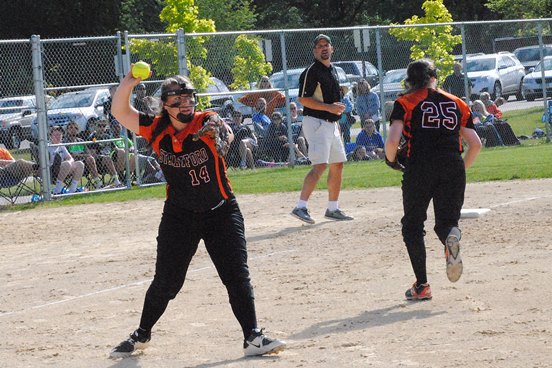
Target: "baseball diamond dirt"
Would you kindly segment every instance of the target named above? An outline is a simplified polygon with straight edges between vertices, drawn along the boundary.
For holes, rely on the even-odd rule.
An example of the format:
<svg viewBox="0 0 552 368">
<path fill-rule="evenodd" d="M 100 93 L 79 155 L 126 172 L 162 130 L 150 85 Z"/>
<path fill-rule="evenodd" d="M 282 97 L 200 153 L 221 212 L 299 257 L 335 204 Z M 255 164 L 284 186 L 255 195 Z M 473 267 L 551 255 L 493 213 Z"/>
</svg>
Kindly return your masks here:
<svg viewBox="0 0 552 368">
<path fill-rule="evenodd" d="M 552 241 L 552 179 L 468 184 L 465 208 L 490 208 L 482 217 L 461 220 L 464 274 L 456 284 L 448 282 L 442 247 L 434 234 L 432 209 L 427 222 L 428 275 L 434 300 L 423 302 L 406 302 L 403 292 L 415 281 L 399 229 L 402 209 L 400 188 L 343 191 L 340 202 L 342 207 L 357 218 L 351 222 L 332 222 L 323 218 L 327 193 L 316 191 L 309 203 L 316 225 L 306 225 L 289 215 L 298 194 L 242 195 L 238 197 L 246 221 L 251 273 L 255 290 L 259 325 L 265 328 L 268 335 L 286 340 L 289 348 L 276 356 L 243 358 L 241 332 L 228 304 L 226 294 L 202 245 L 192 262 L 185 286 L 154 329 L 151 344 L 143 353 L 124 360 L 108 360 L 109 350 L 137 327 L 145 293 L 153 274 L 155 259 L 155 240 L 163 202 L 152 200 L 1 212 L 0 345 L 0 367 L 179 367 L 501 367 L 552 367 Z"/>
</svg>

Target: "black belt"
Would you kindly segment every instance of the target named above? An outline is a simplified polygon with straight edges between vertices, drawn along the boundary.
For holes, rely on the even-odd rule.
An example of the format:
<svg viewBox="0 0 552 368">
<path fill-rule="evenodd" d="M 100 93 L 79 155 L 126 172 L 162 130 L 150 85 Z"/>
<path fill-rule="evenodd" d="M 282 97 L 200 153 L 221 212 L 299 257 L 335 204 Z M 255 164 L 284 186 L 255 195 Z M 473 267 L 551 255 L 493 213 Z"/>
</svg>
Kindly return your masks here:
<svg viewBox="0 0 552 368">
<path fill-rule="evenodd" d="M 313 118 L 325 121 L 329 123 L 335 123 L 339 121 L 340 120 L 333 121 L 328 119 L 320 118 L 312 116 L 309 117 L 313 117 Z"/>
</svg>

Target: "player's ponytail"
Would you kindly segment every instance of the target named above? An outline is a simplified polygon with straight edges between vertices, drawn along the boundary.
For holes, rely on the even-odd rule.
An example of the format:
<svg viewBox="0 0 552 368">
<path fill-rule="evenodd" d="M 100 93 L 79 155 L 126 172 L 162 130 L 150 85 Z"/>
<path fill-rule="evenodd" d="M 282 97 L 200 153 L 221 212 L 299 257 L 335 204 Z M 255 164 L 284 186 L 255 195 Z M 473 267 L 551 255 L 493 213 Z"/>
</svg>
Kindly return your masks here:
<svg viewBox="0 0 552 368">
<path fill-rule="evenodd" d="M 407 94 L 419 89 L 424 88 L 430 87 L 430 81 L 432 77 L 437 78 L 437 72 L 435 67 L 433 63 L 430 59 L 422 59 L 411 62 L 408 66 L 407 69 L 407 76 L 404 81 L 406 90 L 403 94 Z"/>
</svg>

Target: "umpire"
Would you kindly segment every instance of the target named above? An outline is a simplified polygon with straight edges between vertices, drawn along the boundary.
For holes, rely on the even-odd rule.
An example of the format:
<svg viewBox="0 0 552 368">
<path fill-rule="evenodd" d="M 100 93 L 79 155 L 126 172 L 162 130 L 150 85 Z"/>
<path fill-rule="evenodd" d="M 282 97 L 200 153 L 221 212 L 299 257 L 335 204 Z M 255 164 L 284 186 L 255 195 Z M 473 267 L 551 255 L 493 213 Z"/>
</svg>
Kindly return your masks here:
<svg viewBox="0 0 552 368">
<path fill-rule="evenodd" d="M 451 282 L 456 282 L 462 274 L 463 266 L 460 254 L 460 231 L 458 224 L 464 199 L 466 180 L 465 169 L 472 165 L 481 148 L 481 142 L 475 131 L 469 107 L 462 99 L 437 88 L 437 73 L 433 62 L 425 58 L 409 63 L 405 84 L 410 88 L 395 101 L 390 118 L 391 124 L 385 147 L 386 161 L 389 166 L 404 170 L 402 188 L 404 215 L 402 219 L 402 233 L 416 278 L 416 283 L 406 291 L 405 295 L 408 300 L 431 299 L 432 295 L 427 279 L 424 223 L 427 218 L 427 211 L 430 201 L 433 200 L 435 219 L 434 229 L 445 249 L 447 276 Z M 406 141 L 406 168 L 397 162 L 397 148 L 403 135 Z M 462 156 L 464 140 L 469 148 Z"/>
<path fill-rule="evenodd" d="M 305 178 L 302 190 L 296 208 L 290 213 L 295 217 L 309 224 L 314 224 L 314 219 L 310 216 L 307 206 L 308 200 L 325 170 L 329 165 L 328 184 L 328 207 L 325 213 L 326 218 L 334 220 L 353 220 L 353 217 L 347 215 L 338 207 L 338 200 L 341 188 L 343 166 L 343 162 L 347 161 L 339 129 L 339 121 L 346 106 L 341 102 L 342 96 L 336 69 L 331 63 L 331 57 L 333 50 L 330 37 L 321 33 L 315 38 L 313 52 L 315 61 L 301 73 L 299 84 L 299 93 L 298 100 L 304 107 L 303 132 L 309 145 L 308 156 L 313 166 Z"/>
</svg>

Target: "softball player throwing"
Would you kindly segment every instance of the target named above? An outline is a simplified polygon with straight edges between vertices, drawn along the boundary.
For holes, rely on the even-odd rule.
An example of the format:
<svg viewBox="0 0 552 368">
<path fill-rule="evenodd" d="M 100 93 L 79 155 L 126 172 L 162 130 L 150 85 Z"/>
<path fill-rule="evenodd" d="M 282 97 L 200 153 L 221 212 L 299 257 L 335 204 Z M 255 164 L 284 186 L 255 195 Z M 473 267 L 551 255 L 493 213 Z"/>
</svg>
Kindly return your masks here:
<svg viewBox="0 0 552 368">
<path fill-rule="evenodd" d="M 431 299 L 432 295 L 427 279 L 424 223 L 427 218 L 428 203 L 433 199 L 435 218 L 434 230 L 445 247 L 447 276 L 451 282 L 455 282 L 460 278 L 463 268 L 460 252 L 460 243 L 461 233 L 458 227 L 466 184 L 465 169 L 472 165 L 481 148 L 481 142 L 475 131 L 469 107 L 462 99 L 436 88 L 437 76 L 435 66 L 430 60 L 422 59 L 410 63 L 407 69 L 407 77 L 405 81 L 408 90 L 396 100 L 390 118 L 391 124 L 388 138 L 385 145 L 386 161 L 389 166 L 404 171 L 402 185 L 404 215 L 402 219 L 402 233 L 416 278 L 414 285 L 406 291 L 406 299 L 411 300 Z M 406 160 L 403 164 L 397 160 L 397 153 L 402 135 L 406 141 Z M 469 147 L 462 158 L 463 147 L 462 138 L 466 141 Z"/>
<path fill-rule="evenodd" d="M 110 356 L 114 358 L 130 356 L 136 349 L 143 349 L 150 340 L 152 328 L 164 312 L 170 300 L 174 299 L 183 285 L 190 262 L 202 238 L 220 278 L 228 291 L 230 303 L 234 314 L 241 326 L 244 337 L 244 355 L 260 355 L 279 352 L 286 346 L 283 341 L 268 338 L 257 326 L 254 298 L 247 261 L 247 252 L 243 218 L 226 175 L 226 165 L 221 153 L 233 138 L 232 130 L 213 112 L 196 112 L 195 91 L 189 79 L 180 75 L 166 79 L 161 86 L 162 111 L 158 117 L 138 112 L 129 102 L 131 91 L 140 81 L 129 73 L 120 84 L 113 98 L 112 112 L 116 119 L 128 129 L 144 137 L 158 155 L 160 164 L 167 182 L 166 199 L 157 238 L 157 257 L 154 278 L 146 294 L 139 326 L 131 335 L 112 350 Z M 226 142 L 220 142 L 220 136 L 227 136 Z"/>
</svg>

